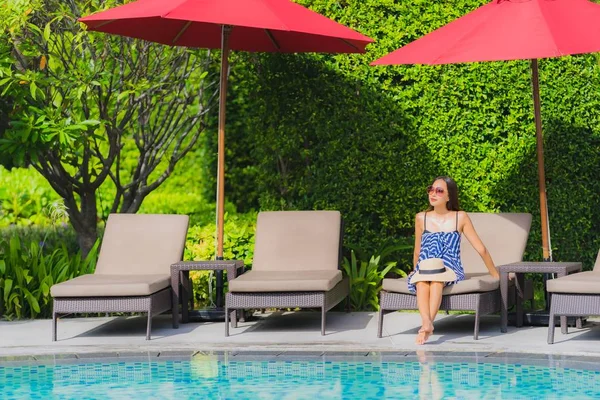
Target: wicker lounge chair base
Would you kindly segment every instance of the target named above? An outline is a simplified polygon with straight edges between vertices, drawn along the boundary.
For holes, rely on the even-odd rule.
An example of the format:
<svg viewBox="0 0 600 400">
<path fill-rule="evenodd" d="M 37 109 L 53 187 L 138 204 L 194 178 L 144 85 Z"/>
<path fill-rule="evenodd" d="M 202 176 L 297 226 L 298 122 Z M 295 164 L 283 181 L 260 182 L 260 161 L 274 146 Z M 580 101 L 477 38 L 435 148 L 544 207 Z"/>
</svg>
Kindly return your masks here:
<svg viewBox="0 0 600 400">
<path fill-rule="evenodd" d="M 488 292 L 447 295 L 443 296 L 440 310 L 468 310 L 475 311 L 475 315 L 474 340 L 478 340 L 480 316 L 493 313 L 500 311 L 500 296 L 499 289 Z M 415 295 L 399 293 L 389 292 L 382 290 L 380 294 L 380 310 L 378 314 L 378 337 L 381 338 L 383 329 L 383 318 L 385 313 L 398 310 L 418 310 L 416 299 Z"/>
<path fill-rule="evenodd" d="M 548 337 L 547 341 L 549 345 L 554 343 L 555 319 L 556 316 L 565 316 L 584 317 L 594 315 L 600 315 L 600 295 L 596 294 L 586 294 L 550 293 L 550 305 Z M 568 333 L 568 329 L 566 323 L 561 331 L 564 335 Z"/>
<path fill-rule="evenodd" d="M 349 311 L 349 278 L 345 278 L 332 289 L 326 292 L 260 292 L 256 293 L 248 292 L 230 292 L 226 294 L 225 325 L 225 336 L 229 336 L 229 316 L 230 310 L 244 309 L 285 308 L 321 308 L 321 335 L 325 335 L 326 316 L 326 312 L 333 308 L 345 298 L 347 298 L 347 311 Z M 237 327 L 237 322 L 234 318 L 232 321 L 232 327 Z"/>
<path fill-rule="evenodd" d="M 150 340 L 151 336 L 151 321 L 153 316 L 160 314 L 171 309 L 171 287 L 165 289 L 148 296 L 122 297 L 92 297 L 88 298 L 68 297 L 55 297 L 53 304 L 52 341 L 57 341 L 57 320 L 59 315 L 78 313 L 130 312 L 145 312 L 148 314 L 147 325 L 146 340 Z"/>
</svg>

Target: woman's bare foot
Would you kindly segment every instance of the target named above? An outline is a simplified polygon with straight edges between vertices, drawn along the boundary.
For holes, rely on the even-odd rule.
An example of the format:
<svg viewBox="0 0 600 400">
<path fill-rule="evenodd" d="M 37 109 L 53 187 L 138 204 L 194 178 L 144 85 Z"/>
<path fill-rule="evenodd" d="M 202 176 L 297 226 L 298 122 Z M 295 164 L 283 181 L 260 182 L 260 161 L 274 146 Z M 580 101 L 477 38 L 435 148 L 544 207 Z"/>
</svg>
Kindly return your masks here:
<svg viewBox="0 0 600 400">
<path fill-rule="evenodd" d="M 425 332 L 421 330 L 419 330 L 416 339 L 415 343 L 418 345 L 423 345 L 425 342 Z"/>
<path fill-rule="evenodd" d="M 416 340 L 416 344 L 421 345 L 425 344 L 426 342 L 432 334 L 434 329 L 432 324 L 430 323 L 426 324 L 424 323 L 420 330 L 419 328 L 418 334 Z"/>
</svg>

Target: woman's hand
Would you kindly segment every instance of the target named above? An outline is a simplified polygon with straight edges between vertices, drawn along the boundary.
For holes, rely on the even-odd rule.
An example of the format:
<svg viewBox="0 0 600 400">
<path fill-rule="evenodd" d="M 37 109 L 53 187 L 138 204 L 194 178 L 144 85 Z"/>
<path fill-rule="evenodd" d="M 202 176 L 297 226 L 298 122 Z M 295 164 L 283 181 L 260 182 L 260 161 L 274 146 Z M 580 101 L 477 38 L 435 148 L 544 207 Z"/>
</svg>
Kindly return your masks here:
<svg viewBox="0 0 600 400">
<path fill-rule="evenodd" d="M 495 267 L 489 271 L 492 276 L 497 279 L 499 279 L 500 278 L 498 270 Z"/>
</svg>

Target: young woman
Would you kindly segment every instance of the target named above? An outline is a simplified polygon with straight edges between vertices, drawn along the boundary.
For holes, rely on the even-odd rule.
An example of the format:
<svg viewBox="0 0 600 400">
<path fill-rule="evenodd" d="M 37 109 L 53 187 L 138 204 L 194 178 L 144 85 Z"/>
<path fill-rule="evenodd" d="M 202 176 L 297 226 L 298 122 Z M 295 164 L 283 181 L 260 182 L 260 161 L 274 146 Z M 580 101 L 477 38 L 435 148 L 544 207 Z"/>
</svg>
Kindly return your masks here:
<svg viewBox="0 0 600 400">
<path fill-rule="evenodd" d="M 468 215 L 459 209 L 457 185 L 455 181 L 448 177 L 438 177 L 427 189 L 430 207 L 425 211 L 417 214 L 415 220 L 415 230 L 414 269 L 409 276 L 409 291 L 416 293 L 418 306 L 422 321 L 422 326 L 418 332 L 416 344 L 424 344 L 434 331 L 433 322 L 440 308 L 443 287 L 465 279 L 464 271 L 460 255 L 460 245 L 461 233 L 465 236 L 482 258 L 491 275 L 498 279 L 499 275 L 488 251 L 478 236 Z"/>
</svg>

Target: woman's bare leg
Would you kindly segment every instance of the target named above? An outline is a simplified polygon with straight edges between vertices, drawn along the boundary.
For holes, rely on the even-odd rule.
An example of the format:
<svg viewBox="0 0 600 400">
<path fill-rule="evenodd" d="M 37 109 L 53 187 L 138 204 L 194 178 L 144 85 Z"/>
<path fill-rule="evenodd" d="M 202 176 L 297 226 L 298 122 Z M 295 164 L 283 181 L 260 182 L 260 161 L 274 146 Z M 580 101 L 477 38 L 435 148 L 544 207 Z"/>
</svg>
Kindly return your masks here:
<svg viewBox="0 0 600 400">
<path fill-rule="evenodd" d="M 424 344 L 427 339 L 433 330 L 432 322 L 430 316 L 430 282 L 417 282 L 416 285 L 417 305 L 421 316 L 422 322 L 422 326 L 416 339 L 416 344 Z"/>
<path fill-rule="evenodd" d="M 430 310 L 430 319 L 433 323 L 434 319 L 435 319 L 441 305 L 442 297 L 442 292 L 444 287 L 444 283 L 440 282 L 430 282 L 430 300 L 429 304 Z"/>
<path fill-rule="evenodd" d="M 431 324 L 431 329 L 428 329 L 425 333 L 424 342 L 427 341 L 433 332 L 434 329 L 433 324 L 440 307 L 442 299 L 442 292 L 445 285 L 441 282 L 430 282 L 429 289 L 429 293 L 430 297 L 429 300 L 429 313 Z"/>
</svg>

